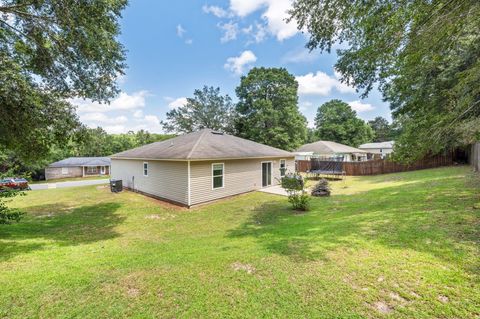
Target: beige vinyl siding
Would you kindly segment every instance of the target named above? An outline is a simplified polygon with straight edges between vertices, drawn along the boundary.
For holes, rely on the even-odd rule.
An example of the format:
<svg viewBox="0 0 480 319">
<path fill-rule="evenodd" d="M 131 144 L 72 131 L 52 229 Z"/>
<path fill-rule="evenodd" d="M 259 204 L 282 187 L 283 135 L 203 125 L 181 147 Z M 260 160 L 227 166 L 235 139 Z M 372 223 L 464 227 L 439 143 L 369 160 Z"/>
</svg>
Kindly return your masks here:
<svg viewBox="0 0 480 319">
<path fill-rule="evenodd" d="M 111 170 L 113 179 L 121 179 L 124 186 L 132 189 L 186 205 L 188 205 L 188 163 L 176 161 L 158 161 L 130 160 L 112 159 Z M 143 172 L 144 162 L 148 162 L 148 176 L 144 176 Z"/>
<path fill-rule="evenodd" d="M 280 176 L 280 158 L 270 159 L 255 159 L 215 161 L 191 161 L 191 205 L 197 204 L 225 197 L 255 190 L 262 187 L 262 162 L 272 161 L 272 185 L 276 185 Z M 224 163 L 224 188 L 212 189 L 212 163 Z M 287 172 L 293 172 L 295 167 L 294 158 L 281 158 L 286 160 Z"/>
</svg>

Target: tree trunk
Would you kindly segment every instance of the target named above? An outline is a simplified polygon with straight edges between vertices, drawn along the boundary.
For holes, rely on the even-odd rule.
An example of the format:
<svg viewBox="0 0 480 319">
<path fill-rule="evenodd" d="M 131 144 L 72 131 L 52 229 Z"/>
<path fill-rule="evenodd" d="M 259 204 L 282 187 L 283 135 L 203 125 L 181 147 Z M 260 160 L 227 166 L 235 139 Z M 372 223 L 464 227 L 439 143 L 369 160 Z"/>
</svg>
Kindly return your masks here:
<svg viewBox="0 0 480 319">
<path fill-rule="evenodd" d="M 472 152 L 471 163 L 473 167 L 474 171 L 479 172 L 480 170 L 480 142 L 476 142 L 478 143 L 473 144 L 472 148 Z"/>
</svg>

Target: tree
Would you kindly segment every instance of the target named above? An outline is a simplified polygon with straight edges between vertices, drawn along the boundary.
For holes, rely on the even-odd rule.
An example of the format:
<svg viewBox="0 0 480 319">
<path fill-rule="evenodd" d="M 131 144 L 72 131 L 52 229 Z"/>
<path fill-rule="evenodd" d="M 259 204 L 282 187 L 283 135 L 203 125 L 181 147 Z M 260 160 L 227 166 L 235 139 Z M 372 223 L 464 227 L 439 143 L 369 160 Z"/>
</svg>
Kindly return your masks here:
<svg viewBox="0 0 480 319">
<path fill-rule="evenodd" d="M 204 86 L 201 90 L 198 89 L 194 91 L 194 98 L 187 98 L 187 103 L 166 113 L 167 121 L 161 122 L 165 131 L 179 133 L 188 133 L 206 128 L 224 132 L 231 132 L 232 128 L 232 117 L 233 105 L 231 99 L 228 95 L 222 96 L 220 93 L 220 88 L 217 88 Z"/>
<path fill-rule="evenodd" d="M 236 93 L 239 99 L 236 109 L 235 129 L 238 136 L 271 146 L 287 150 L 294 150 L 306 140 L 307 134 L 306 119 L 298 110 L 298 84 L 293 76 L 284 68 L 262 68 L 251 69 L 247 76 L 242 76 L 240 85 L 236 89 Z"/>
<path fill-rule="evenodd" d="M 361 144 L 369 142 L 373 139 L 373 132 L 370 126 L 356 116 L 356 112 L 346 103 L 340 100 L 335 99 L 321 105 L 318 109 L 315 119 L 316 135 L 321 140 L 326 140 L 357 147 Z"/>
<path fill-rule="evenodd" d="M 93 128 L 87 128 L 82 132 L 83 136 L 82 135 L 81 142 L 78 146 L 78 152 L 79 156 L 92 157 L 108 156 L 112 154 L 112 136 L 107 134 L 107 132 L 101 127 Z"/>
<path fill-rule="evenodd" d="M 121 11 L 126 5 L 126 0 L 95 0 L 88 2 L 69 0 L 47 0 L 39 1 L 7 0 L 0 3 L 0 146 L 15 151 L 26 160 L 46 156 L 52 144 L 61 144 L 68 140 L 80 125 L 73 106 L 65 100 L 76 97 L 87 98 L 104 103 L 117 94 L 116 78 L 124 72 L 124 49 L 117 40 L 120 29 L 118 21 Z"/>
<path fill-rule="evenodd" d="M 399 119 L 403 128 L 402 137 L 395 143 L 405 160 L 413 160 L 429 153 L 436 153 L 448 148 L 473 142 L 480 134 L 480 75 L 480 22 L 480 2 L 476 0 L 453 1 L 447 0 L 421 1 L 398 1 L 394 0 L 362 2 L 346 0 L 295 0 L 290 18 L 297 20 L 299 29 L 308 31 L 310 37 L 307 48 L 331 51 L 333 43 L 348 42 L 348 48 L 337 50 L 339 59 L 334 67 L 343 75 L 342 80 L 358 88 L 365 95 L 378 83 L 385 100 L 390 102 L 394 117 Z"/>
<path fill-rule="evenodd" d="M 390 124 L 385 118 L 379 116 L 372 120 L 368 121 L 368 123 L 372 129 L 374 133 L 374 142 L 381 142 L 394 140 L 397 136 L 397 129 L 395 129 L 394 124 Z"/>
</svg>

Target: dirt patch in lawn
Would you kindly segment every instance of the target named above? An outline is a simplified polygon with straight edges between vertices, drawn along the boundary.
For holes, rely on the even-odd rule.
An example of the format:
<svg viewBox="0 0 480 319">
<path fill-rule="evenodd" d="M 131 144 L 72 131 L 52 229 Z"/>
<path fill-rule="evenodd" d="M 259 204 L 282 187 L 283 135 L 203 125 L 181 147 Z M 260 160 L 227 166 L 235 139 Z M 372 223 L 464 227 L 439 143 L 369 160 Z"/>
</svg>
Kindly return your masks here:
<svg viewBox="0 0 480 319">
<path fill-rule="evenodd" d="M 238 262 L 234 262 L 231 266 L 234 271 L 243 271 L 249 274 L 253 274 L 255 271 L 256 270 L 255 267 L 249 264 L 246 264 Z"/>
<path fill-rule="evenodd" d="M 388 314 L 392 312 L 393 310 L 394 309 L 385 302 L 381 301 L 377 301 L 372 305 L 374 309 L 375 309 L 380 313 L 384 314 Z"/>
<path fill-rule="evenodd" d="M 439 301 L 443 303 L 447 303 L 449 302 L 449 298 L 448 297 L 443 295 L 439 295 L 438 298 Z"/>
<path fill-rule="evenodd" d="M 135 298 L 139 296 L 140 294 L 140 290 L 137 288 L 133 287 L 129 287 L 127 290 L 127 296 L 133 298 Z"/>
<path fill-rule="evenodd" d="M 163 215 L 157 214 L 150 214 L 145 216 L 145 219 L 158 220 L 163 220 L 172 219 L 176 217 L 176 215 L 170 214 L 161 214 Z"/>
</svg>

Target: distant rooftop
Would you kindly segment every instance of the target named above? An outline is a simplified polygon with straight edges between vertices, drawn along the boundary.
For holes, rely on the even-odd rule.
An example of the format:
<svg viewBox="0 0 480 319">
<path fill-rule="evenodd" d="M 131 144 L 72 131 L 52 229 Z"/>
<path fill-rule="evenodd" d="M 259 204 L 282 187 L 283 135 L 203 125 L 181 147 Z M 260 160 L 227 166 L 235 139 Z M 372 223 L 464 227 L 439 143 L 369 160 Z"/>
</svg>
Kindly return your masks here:
<svg viewBox="0 0 480 319">
<path fill-rule="evenodd" d="M 269 146 L 209 129 L 204 129 L 199 131 L 183 135 L 166 140 L 146 145 L 112 155 L 112 158 L 117 159 L 125 158 L 142 159 L 186 160 L 232 159 L 251 158 L 280 157 L 294 157 L 292 153 Z"/>
<path fill-rule="evenodd" d="M 296 152 L 312 152 L 318 154 L 336 154 L 357 153 L 367 153 L 360 149 L 356 148 L 346 145 L 330 141 L 317 141 L 317 142 L 306 144 L 297 149 Z"/>
<path fill-rule="evenodd" d="M 389 148 L 393 148 L 394 142 L 395 141 L 388 141 L 384 142 L 370 143 L 363 144 L 358 147 L 361 149 L 368 149 Z"/>
<path fill-rule="evenodd" d="M 108 157 L 71 157 L 53 163 L 48 166 L 51 167 L 66 167 L 87 166 L 110 166 L 111 162 L 110 158 Z"/>
</svg>

